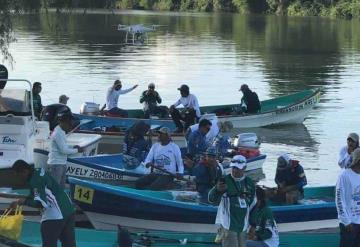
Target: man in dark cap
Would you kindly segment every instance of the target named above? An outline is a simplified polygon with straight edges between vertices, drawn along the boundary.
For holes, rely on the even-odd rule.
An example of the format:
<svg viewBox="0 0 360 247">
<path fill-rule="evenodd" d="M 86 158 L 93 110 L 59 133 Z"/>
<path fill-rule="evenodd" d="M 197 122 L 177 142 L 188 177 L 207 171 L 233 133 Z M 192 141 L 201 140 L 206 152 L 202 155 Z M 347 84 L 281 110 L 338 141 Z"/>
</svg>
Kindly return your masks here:
<svg viewBox="0 0 360 247">
<path fill-rule="evenodd" d="M 162 100 L 159 94 L 155 89 L 155 84 L 151 82 L 148 86 L 148 90 L 143 91 L 142 95 L 140 97 L 140 103 L 143 103 L 144 107 L 143 109 L 144 111 L 144 117 L 146 118 L 150 118 L 150 115 L 157 115 L 163 118 L 168 117 L 169 111 L 168 113 L 168 108 L 165 106 L 161 106 L 157 105 L 159 104 L 163 101 Z"/>
<path fill-rule="evenodd" d="M 43 107 L 41 99 L 40 93 L 42 89 L 41 83 L 39 82 L 35 82 L 33 85 L 32 89 L 33 99 L 34 116 L 38 118 L 36 119 L 40 119 L 40 117 Z"/>
<path fill-rule="evenodd" d="M 187 128 L 193 124 L 200 118 L 201 114 L 198 101 L 195 95 L 191 94 L 190 95 L 190 90 L 188 86 L 184 84 L 178 89 L 180 91 L 181 97 L 181 98 L 170 107 L 170 113 L 173 120 L 177 128 L 178 129 L 174 132 L 180 133 L 184 132 Z M 181 112 L 175 108 L 180 105 L 183 105 L 184 109 L 183 108 Z M 183 126 L 181 120 L 185 122 Z"/>
<path fill-rule="evenodd" d="M 243 84 L 240 89 L 239 92 L 240 90 L 243 94 L 243 96 L 241 100 L 241 104 L 242 112 L 251 114 L 258 113 L 261 109 L 261 105 L 257 94 L 249 89 L 248 85 L 247 84 Z"/>
</svg>

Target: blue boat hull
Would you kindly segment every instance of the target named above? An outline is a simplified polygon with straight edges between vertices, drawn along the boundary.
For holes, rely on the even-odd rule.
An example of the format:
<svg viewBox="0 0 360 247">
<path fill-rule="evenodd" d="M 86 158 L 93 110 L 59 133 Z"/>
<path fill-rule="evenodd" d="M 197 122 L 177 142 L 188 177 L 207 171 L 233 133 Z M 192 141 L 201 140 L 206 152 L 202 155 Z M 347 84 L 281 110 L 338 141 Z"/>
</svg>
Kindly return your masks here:
<svg viewBox="0 0 360 247">
<path fill-rule="evenodd" d="M 158 192 L 153 195 L 152 192 L 146 192 L 126 189 L 74 179 L 70 179 L 72 197 L 77 193 L 76 186 L 81 186 L 93 191 L 93 195 L 91 203 L 75 200 L 83 210 L 91 215 L 102 216 L 103 221 L 108 216 L 114 219 L 125 220 L 130 219 L 141 222 L 162 222 L 166 223 L 171 222 L 175 225 L 203 226 L 204 230 L 198 229 L 199 232 L 205 232 L 212 231 L 216 215 L 217 207 L 210 205 L 204 205 L 196 203 L 190 203 L 175 201 L 163 192 Z M 332 220 L 337 218 L 334 200 L 329 202 L 324 201 L 323 203 L 308 205 L 274 206 L 272 208 L 276 221 L 280 224 L 314 221 Z M 108 225 L 110 230 L 113 223 L 109 219 Z M 161 230 L 161 227 L 154 225 L 155 230 Z M 142 224 L 137 227 L 142 229 Z M 175 226 L 173 231 L 177 231 Z M 158 199 L 155 195 L 159 195 Z M 99 219 L 92 219 L 96 221 Z M 131 225 L 128 227 L 135 227 Z"/>
</svg>

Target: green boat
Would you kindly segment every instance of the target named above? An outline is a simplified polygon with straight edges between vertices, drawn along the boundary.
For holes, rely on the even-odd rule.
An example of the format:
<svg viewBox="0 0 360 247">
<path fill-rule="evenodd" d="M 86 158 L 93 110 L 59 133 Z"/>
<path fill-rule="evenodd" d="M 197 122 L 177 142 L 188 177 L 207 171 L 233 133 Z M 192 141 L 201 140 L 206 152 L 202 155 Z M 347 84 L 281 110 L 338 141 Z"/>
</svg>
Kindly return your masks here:
<svg viewBox="0 0 360 247">
<path fill-rule="evenodd" d="M 219 246 L 214 243 L 215 236 L 212 234 L 187 234 L 163 232 L 138 232 L 134 233 L 130 233 L 130 235 L 133 240 L 134 246 L 161 246 L 165 247 L 182 246 Z M 334 247 L 339 245 L 339 236 L 338 229 L 327 229 L 309 232 L 297 232 L 280 234 L 280 247 L 320 247 L 318 246 Z M 77 228 L 76 233 L 77 247 L 113 247 L 118 246 L 118 233 L 114 231 L 103 231 L 81 228 Z M 39 223 L 24 221 L 22 236 L 18 242 L 7 239 L 3 237 L 0 237 L 0 246 L 20 246 L 41 246 L 40 227 Z"/>
<path fill-rule="evenodd" d="M 200 107 L 201 113 L 204 114 L 217 113 L 219 121 L 231 121 L 235 128 L 246 128 L 263 127 L 273 125 L 296 124 L 301 124 L 313 108 L 319 103 L 320 97 L 320 89 L 311 89 L 267 100 L 261 101 L 261 112 L 254 114 L 234 115 L 220 114 L 220 112 L 227 112 L 232 109 L 238 108 L 239 104 L 208 106 Z M 128 110 L 129 118 L 143 118 L 143 111 L 139 109 Z"/>
</svg>

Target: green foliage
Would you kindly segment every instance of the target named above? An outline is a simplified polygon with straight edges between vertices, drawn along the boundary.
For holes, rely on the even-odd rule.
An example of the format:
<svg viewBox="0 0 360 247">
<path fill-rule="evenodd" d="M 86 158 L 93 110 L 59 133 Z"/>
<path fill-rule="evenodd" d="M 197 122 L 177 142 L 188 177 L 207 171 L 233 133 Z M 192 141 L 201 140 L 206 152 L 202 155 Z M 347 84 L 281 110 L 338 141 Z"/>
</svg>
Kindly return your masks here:
<svg viewBox="0 0 360 247">
<path fill-rule="evenodd" d="M 198 0 L 196 1 L 195 2 L 195 6 L 196 10 L 205 12 L 209 12 L 213 10 L 213 1 L 211 0 Z"/>
<path fill-rule="evenodd" d="M 214 8 L 215 11 L 226 12 L 232 12 L 236 11 L 236 9 L 235 5 L 234 5 L 232 0 L 213 0 L 213 4 Z"/>
<path fill-rule="evenodd" d="M 139 3 L 140 8 L 145 9 L 152 9 L 154 4 L 155 0 L 140 0 Z"/>
<path fill-rule="evenodd" d="M 163 11 L 169 11 L 174 9 L 174 6 L 172 0 L 160 0 L 158 1 L 154 4 L 153 9 Z"/>
</svg>

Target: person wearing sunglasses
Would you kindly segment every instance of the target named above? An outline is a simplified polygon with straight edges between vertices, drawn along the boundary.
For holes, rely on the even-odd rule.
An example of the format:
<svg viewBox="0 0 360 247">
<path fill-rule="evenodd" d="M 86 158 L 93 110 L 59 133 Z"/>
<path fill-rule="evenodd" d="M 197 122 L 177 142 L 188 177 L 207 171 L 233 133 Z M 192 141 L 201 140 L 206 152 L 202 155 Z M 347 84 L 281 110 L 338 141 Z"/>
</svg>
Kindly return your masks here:
<svg viewBox="0 0 360 247">
<path fill-rule="evenodd" d="M 219 205 L 215 224 L 220 226 L 216 240 L 217 243 L 221 243 L 223 247 L 246 247 L 246 233 L 249 226 L 249 213 L 256 204 L 255 188 L 255 184 L 251 178 L 245 176 L 246 164 L 246 158 L 241 155 L 235 155 L 230 163 L 231 173 L 220 179 L 214 187 L 210 191 L 208 196 L 209 202 L 214 204 Z"/>
<path fill-rule="evenodd" d="M 339 157 L 338 165 L 343 169 L 345 169 L 349 167 L 351 163 L 352 159 L 351 160 L 351 155 L 354 150 L 359 147 L 359 135 L 356 133 L 350 133 L 347 138 L 347 145 L 345 146 L 340 150 Z"/>
</svg>

